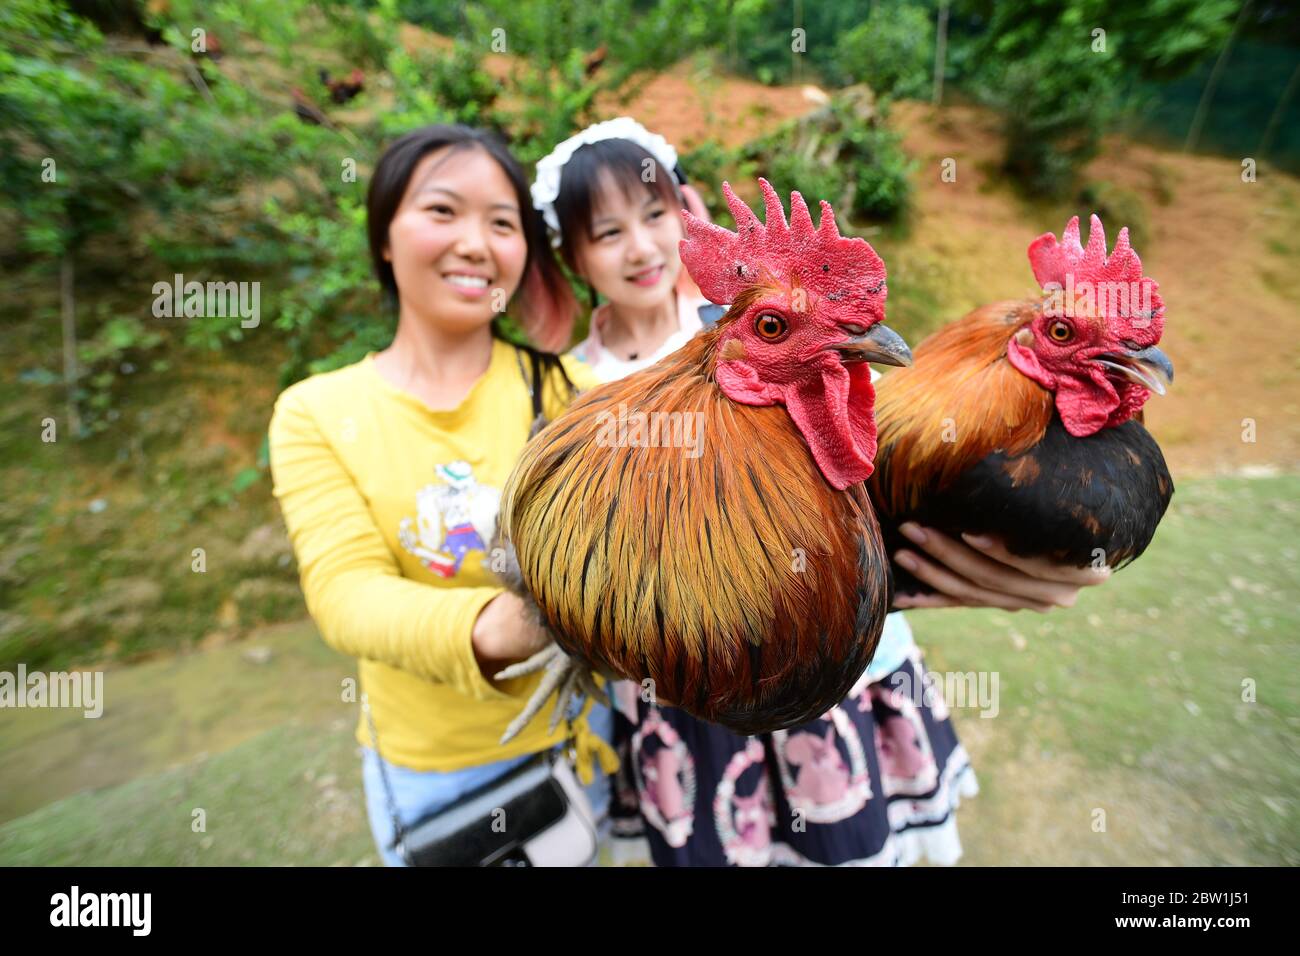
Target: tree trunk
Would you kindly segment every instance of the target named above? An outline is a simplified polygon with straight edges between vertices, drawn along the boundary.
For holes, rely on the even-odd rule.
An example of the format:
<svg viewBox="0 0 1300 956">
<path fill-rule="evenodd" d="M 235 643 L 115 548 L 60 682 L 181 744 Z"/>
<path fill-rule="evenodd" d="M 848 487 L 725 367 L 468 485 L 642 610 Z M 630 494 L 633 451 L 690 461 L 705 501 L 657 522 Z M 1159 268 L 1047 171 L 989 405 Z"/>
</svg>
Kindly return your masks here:
<svg viewBox="0 0 1300 956">
<path fill-rule="evenodd" d="M 727 69 L 734 74 L 740 72 L 739 63 L 737 32 L 734 7 L 736 0 L 728 0 L 726 17 L 727 21 L 727 53 L 726 57 Z"/>
<path fill-rule="evenodd" d="M 803 54 L 792 51 L 792 83 L 797 84 L 802 83 L 802 58 Z M 794 0 L 794 12 L 795 28 L 803 28 L 803 18 L 802 13 L 803 7 L 802 0 Z M 806 35 L 803 40 L 805 54 L 807 49 Z"/>
<path fill-rule="evenodd" d="M 63 252 L 60 271 L 60 289 L 62 320 L 64 373 L 68 427 L 73 438 L 81 435 L 81 423 L 77 406 L 76 394 L 78 373 L 77 360 L 77 336 L 75 323 L 74 266 L 73 254 L 70 249 Z"/>
<path fill-rule="evenodd" d="M 940 105 L 942 97 L 946 51 L 946 37 L 949 8 L 949 0 L 940 0 L 936 33 L 936 48 L 932 100 L 932 104 L 936 106 Z"/>
<path fill-rule="evenodd" d="M 1233 46 L 1251 8 L 1253 0 L 1245 0 L 1223 50 L 1213 68 L 1196 111 L 1184 145 L 1184 152 L 1190 152 L 1196 147 L 1208 109 Z"/>
<path fill-rule="evenodd" d="M 1264 159 L 1271 147 L 1274 136 L 1297 88 L 1300 84 L 1300 64 L 1298 64 L 1289 81 L 1271 116 L 1256 152 L 1257 159 Z"/>
</svg>

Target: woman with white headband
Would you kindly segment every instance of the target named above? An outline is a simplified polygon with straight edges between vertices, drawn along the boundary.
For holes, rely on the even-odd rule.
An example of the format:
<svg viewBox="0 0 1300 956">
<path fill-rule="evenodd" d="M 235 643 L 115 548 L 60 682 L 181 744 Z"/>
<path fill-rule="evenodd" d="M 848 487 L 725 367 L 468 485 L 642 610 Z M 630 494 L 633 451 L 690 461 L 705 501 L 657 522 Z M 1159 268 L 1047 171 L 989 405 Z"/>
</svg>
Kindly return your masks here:
<svg viewBox="0 0 1300 956">
<path fill-rule="evenodd" d="M 532 195 L 566 264 L 589 286 L 593 308 L 588 336 L 571 354 L 590 365 L 602 382 L 618 379 L 669 355 L 702 328 L 701 307 L 707 319 L 722 312 L 710 306 L 682 267 L 676 246 L 683 233 L 678 210 L 684 207 L 707 219 L 707 211 L 699 197 L 679 173 L 676 150 L 662 137 L 651 133 L 631 118 L 623 117 L 590 126 L 564 142 L 538 164 Z M 597 306 L 597 292 L 607 301 Z"/>
</svg>

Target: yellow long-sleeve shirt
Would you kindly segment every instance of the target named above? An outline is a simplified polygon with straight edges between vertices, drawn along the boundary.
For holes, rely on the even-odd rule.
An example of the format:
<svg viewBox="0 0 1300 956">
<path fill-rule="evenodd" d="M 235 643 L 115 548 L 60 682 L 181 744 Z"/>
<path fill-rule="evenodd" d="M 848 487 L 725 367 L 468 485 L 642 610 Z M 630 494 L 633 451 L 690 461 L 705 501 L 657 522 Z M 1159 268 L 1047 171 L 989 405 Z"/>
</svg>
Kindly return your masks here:
<svg viewBox="0 0 1300 956">
<path fill-rule="evenodd" d="M 437 411 L 387 383 L 376 370 L 372 355 L 353 365 L 299 382 L 279 396 L 270 426 L 269 445 L 274 487 L 296 554 L 307 605 L 325 641 L 338 650 L 358 659 L 361 688 L 368 693 L 382 753 L 388 761 L 419 770 L 449 771 L 546 749 L 564 739 L 564 725 L 548 735 L 549 706 L 506 748 L 497 741 L 541 680 L 539 674 L 494 685 L 480 673 L 471 644 L 471 631 L 479 611 L 502 590 L 486 565 L 501 490 L 528 436 L 532 406 L 514 346 L 494 339 L 489 367 L 456 409 Z M 570 397 L 556 374 L 542 389 L 546 416 L 558 415 Z M 566 357 L 564 367 L 580 390 L 597 383 L 585 366 Z M 592 749 L 583 713 L 578 725 L 580 749 Z M 372 744 L 364 718 L 358 723 L 357 740 Z"/>
</svg>

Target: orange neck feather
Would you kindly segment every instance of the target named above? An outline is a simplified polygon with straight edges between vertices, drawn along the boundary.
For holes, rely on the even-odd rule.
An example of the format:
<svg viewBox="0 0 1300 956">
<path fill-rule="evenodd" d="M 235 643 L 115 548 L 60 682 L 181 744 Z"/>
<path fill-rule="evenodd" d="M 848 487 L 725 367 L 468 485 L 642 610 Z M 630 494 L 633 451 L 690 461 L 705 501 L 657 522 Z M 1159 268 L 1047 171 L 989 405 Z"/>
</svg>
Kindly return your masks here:
<svg viewBox="0 0 1300 956">
<path fill-rule="evenodd" d="M 1028 301 L 1004 301 L 981 307 L 930 336 L 914 351 L 914 365 L 885 374 L 877 385 L 876 415 L 879 438 L 878 462 L 888 462 L 882 490 L 888 510 L 896 515 L 915 507 L 929 488 L 941 488 L 992 452 L 1000 450 L 1015 457 L 1041 441 L 1054 411 L 1053 394 L 1019 372 L 1005 357 L 1010 336 L 1031 320 L 1039 303 Z"/>
</svg>

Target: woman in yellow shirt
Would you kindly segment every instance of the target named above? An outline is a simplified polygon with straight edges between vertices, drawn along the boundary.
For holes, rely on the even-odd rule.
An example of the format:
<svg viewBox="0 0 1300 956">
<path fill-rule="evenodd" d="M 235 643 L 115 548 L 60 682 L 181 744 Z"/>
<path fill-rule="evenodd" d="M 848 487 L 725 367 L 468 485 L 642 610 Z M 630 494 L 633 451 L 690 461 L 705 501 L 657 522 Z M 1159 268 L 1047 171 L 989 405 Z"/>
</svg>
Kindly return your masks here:
<svg viewBox="0 0 1300 956">
<path fill-rule="evenodd" d="M 520 166 L 495 137 L 463 126 L 430 126 L 405 135 L 384 152 L 373 174 L 367 204 L 370 247 L 380 282 L 396 302 L 399 322 L 390 347 L 355 364 L 299 382 L 279 396 L 270 427 L 270 456 L 275 488 L 293 544 L 309 609 L 327 643 L 357 660 L 361 687 L 373 716 L 374 738 L 363 712 L 357 730 L 371 827 L 386 863 L 401 863 L 392 847 L 394 828 L 380 770 L 381 758 L 403 826 L 426 816 L 569 736 L 563 724 L 553 734 L 540 716 L 504 748 L 497 741 L 538 685 L 541 674 L 495 683 L 490 676 L 546 645 L 546 639 L 524 615 L 521 600 L 500 588 L 488 565 L 500 491 L 527 438 L 532 418 L 532 356 L 495 335 L 494 319 L 510 304 L 534 341 L 553 349 L 567 344 L 574 310 L 572 296 L 549 251 Z M 541 352 L 540 401 L 547 418 L 557 415 L 577 390 L 596 382 L 578 363 Z M 571 723 L 581 769 L 596 760 L 612 771 L 613 754 L 599 737 L 609 718 L 607 707 L 589 701 Z M 588 790 L 598 814 L 608 791 Z"/>
</svg>

